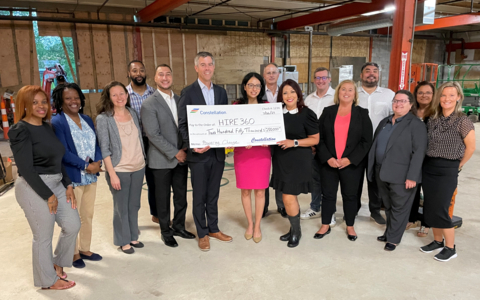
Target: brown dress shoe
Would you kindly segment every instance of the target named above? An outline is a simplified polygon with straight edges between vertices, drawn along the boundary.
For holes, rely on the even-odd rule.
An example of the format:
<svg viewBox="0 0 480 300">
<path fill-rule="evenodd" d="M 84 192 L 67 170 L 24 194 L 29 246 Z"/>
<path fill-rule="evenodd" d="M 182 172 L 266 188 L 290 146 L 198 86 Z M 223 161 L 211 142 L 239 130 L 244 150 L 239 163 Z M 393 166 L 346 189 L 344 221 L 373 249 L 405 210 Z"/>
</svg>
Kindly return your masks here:
<svg viewBox="0 0 480 300">
<path fill-rule="evenodd" d="M 158 217 L 152 216 L 152 222 L 159 224 L 159 220 Z"/>
<path fill-rule="evenodd" d="M 198 245 L 201 251 L 209 251 L 210 249 L 209 236 L 207 235 L 202 238 L 199 238 L 199 240 Z"/>
<path fill-rule="evenodd" d="M 225 234 L 220 231 L 219 232 L 213 233 L 209 233 L 210 238 L 212 238 L 218 240 L 222 242 L 230 242 L 234 239 L 232 237 Z"/>
</svg>

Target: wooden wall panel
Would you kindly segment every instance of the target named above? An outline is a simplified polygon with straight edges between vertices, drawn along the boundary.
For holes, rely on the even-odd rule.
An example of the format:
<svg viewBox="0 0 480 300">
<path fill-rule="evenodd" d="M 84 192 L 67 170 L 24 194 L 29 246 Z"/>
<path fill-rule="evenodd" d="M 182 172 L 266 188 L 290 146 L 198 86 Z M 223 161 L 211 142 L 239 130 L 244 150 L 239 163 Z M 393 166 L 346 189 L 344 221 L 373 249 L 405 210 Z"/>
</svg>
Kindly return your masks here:
<svg viewBox="0 0 480 300">
<path fill-rule="evenodd" d="M 20 83 L 18 79 L 17 72 L 18 72 L 16 62 L 16 56 L 13 43 L 13 37 L 12 30 L 11 21 L 0 21 L 0 41 L 2 42 L 2 46 L 0 46 L 0 61 L 2 64 L 0 68 L 0 86 L 5 87 L 19 85 Z"/>
<path fill-rule="evenodd" d="M 112 81 L 111 54 L 109 43 L 109 39 L 107 25 L 91 25 L 91 32 L 93 36 L 93 44 L 95 59 L 95 68 L 97 80 L 97 89 L 103 89 L 105 85 Z M 106 18 L 105 14 L 100 14 L 100 19 L 104 19 Z"/>
<path fill-rule="evenodd" d="M 76 24 L 77 43 L 79 55 L 77 58 L 77 72 L 79 77 L 80 85 L 81 89 L 96 89 L 95 83 L 93 63 L 92 50 L 93 45 L 91 44 L 90 35 L 90 30 L 89 25 L 85 24 Z M 87 19 L 89 17 L 88 13 L 83 12 L 75 13 L 75 18 L 83 19 Z"/>
<path fill-rule="evenodd" d="M 187 80 L 187 84 L 190 84 L 194 82 L 197 78 L 197 74 L 195 70 L 194 63 L 194 59 L 197 53 L 197 48 L 196 35 L 194 34 L 185 34 L 185 50 L 186 64 Z"/>
<path fill-rule="evenodd" d="M 170 33 L 171 50 L 172 60 L 172 69 L 174 70 L 173 75 L 173 81 L 176 87 L 183 86 L 185 85 L 184 61 L 183 44 L 183 40 L 182 35 L 179 31 Z"/>
<path fill-rule="evenodd" d="M 24 85 L 40 85 L 38 60 L 37 55 L 35 44 L 33 29 L 33 24 L 28 21 L 15 21 L 15 27 L 17 43 L 18 54 L 22 81 L 21 83 Z"/>
<path fill-rule="evenodd" d="M 414 40 L 412 56 L 412 63 L 424 63 L 425 61 L 425 57 L 427 45 L 427 40 L 415 39 L 417 40 Z"/>
<path fill-rule="evenodd" d="M 146 70 L 147 78 L 147 84 L 154 87 L 155 85 L 154 79 L 155 71 L 155 61 L 153 43 L 152 32 L 153 28 L 141 28 L 142 44 L 143 62 L 145 66 Z"/>
<path fill-rule="evenodd" d="M 60 29 L 63 37 L 72 37 L 72 23 L 44 22 L 38 22 L 38 31 L 40 36 L 59 36 L 59 32 L 58 29 Z M 54 13 L 38 12 L 37 15 L 39 17 L 47 17 L 64 18 L 71 19 L 73 14 L 58 13 Z"/>
<path fill-rule="evenodd" d="M 245 58 L 241 56 L 234 56 L 230 57 L 216 57 L 216 64 L 214 82 L 217 84 L 241 84 L 243 78 L 247 73 L 252 72 L 260 72 L 260 65 L 263 64 L 263 56 L 257 56 Z"/>
<path fill-rule="evenodd" d="M 121 26 L 110 26 L 110 35 L 112 52 L 111 55 L 111 59 L 113 63 L 113 76 L 114 80 L 119 81 L 126 85 L 128 84 L 127 73 L 127 66 L 129 62 L 127 59 L 127 49 L 128 45 L 126 45 L 125 40 L 125 32 L 131 27 Z M 120 21 L 125 19 L 124 15 L 118 14 L 109 14 L 107 19 Z"/>
</svg>

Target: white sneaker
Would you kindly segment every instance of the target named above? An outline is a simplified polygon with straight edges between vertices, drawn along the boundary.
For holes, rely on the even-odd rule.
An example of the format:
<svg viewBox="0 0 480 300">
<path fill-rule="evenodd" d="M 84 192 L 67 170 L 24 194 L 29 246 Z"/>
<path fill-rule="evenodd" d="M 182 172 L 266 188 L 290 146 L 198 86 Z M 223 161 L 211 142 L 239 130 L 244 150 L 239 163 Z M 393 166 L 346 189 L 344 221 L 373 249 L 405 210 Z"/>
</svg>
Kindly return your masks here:
<svg viewBox="0 0 480 300">
<path fill-rule="evenodd" d="M 332 215 L 331 224 L 330 222 L 330 227 L 334 227 L 336 224 L 336 219 L 335 215 Z"/>
<path fill-rule="evenodd" d="M 306 219 L 317 218 L 321 216 L 320 212 L 316 212 L 310 208 L 300 215 L 301 220 L 302 219 Z"/>
</svg>

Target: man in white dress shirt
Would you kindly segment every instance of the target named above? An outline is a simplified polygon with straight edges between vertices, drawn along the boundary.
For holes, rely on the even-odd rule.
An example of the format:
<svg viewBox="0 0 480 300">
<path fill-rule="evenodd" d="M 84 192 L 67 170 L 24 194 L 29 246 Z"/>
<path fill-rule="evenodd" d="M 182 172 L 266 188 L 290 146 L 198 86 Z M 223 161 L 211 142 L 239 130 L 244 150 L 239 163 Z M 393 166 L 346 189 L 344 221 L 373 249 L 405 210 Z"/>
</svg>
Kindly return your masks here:
<svg viewBox="0 0 480 300">
<path fill-rule="evenodd" d="M 276 103 L 278 94 L 278 80 L 280 73 L 278 67 L 275 63 L 269 63 L 264 69 L 263 73 L 263 77 L 265 81 L 266 85 L 265 94 L 262 100 L 268 101 L 268 103 Z M 285 219 L 287 216 L 286 211 L 283 202 L 282 195 L 282 191 L 275 191 L 275 197 L 277 206 L 277 210 Z M 265 205 L 263 215 L 264 218 L 268 212 L 269 200 L 269 187 L 265 191 Z"/>
<path fill-rule="evenodd" d="M 141 116 L 143 127 L 149 141 L 149 146 L 147 154 L 147 159 L 154 178 L 156 207 L 161 231 L 161 238 L 167 247 L 178 247 L 174 235 L 187 239 L 194 239 L 195 235 L 185 230 L 185 219 L 187 208 L 187 184 L 188 168 L 186 164 L 186 153 L 187 145 L 178 130 L 178 108 L 179 96 L 174 94 L 171 88 L 173 81 L 172 69 L 167 64 L 162 64 L 157 67 L 155 74 L 156 91 L 142 103 Z M 174 218 L 170 228 L 170 193 L 173 188 Z"/>
<path fill-rule="evenodd" d="M 392 90 L 378 86 L 380 70 L 378 64 L 371 62 L 367 62 L 362 67 L 360 76 L 362 84 L 358 89 L 359 99 L 359 106 L 368 109 L 370 118 L 372 122 L 374 133 L 381 120 L 392 114 L 392 101 L 395 94 Z M 380 225 L 386 224 L 385 219 L 381 216 L 380 212 L 382 201 L 378 193 L 378 188 L 375 179 L 373 182 L 367 181 L 368 186 L 369 204 L 369 208 L 371 215 L 371 219 Z M 359 210 L 360 208 L 360 199 L 363 187 L 363 178 L 359 190 Z"/>
<path fill-rule="evenodd" d="M 327 68 L 319 67 L 314 72 L 314 82 L 316 86 L 316 91 L 307 96 L 304 104 L 317 114 L 317 119 L 320 118 L 324 108 L 334 104 L 334 100 L 335 90 L 330 86 L 331 78 L 331 73 Z M 320 171 L 320 167 L 315 157 L 315 147 L 312 147 L 313 155 L 312 165 L 313 189 L 311 195 L 311 200 L 310 207 L 305 212 L 301 214 L 301 219 L 307 219 L 320 217 L 321 197 Z M 336 225 L 335 217 L 333 214 L 332 219 L 331 226 Z"/>
</svg>

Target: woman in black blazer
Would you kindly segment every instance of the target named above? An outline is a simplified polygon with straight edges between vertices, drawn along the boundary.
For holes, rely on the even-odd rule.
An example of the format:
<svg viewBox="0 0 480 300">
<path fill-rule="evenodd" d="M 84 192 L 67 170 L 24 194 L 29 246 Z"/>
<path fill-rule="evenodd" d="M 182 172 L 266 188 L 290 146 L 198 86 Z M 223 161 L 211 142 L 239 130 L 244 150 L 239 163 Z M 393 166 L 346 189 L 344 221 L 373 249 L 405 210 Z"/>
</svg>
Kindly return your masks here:
<svg viewBox="0 0 480 300">
<path fill-rule="evenodd" d="M 415 114 L 414 97 L 409 91 L 401 90 L 395 94 L 392 104 L 393 115 L 387 117 L 380 122 L 375 133 L 375 138 L 368 159 L 368 181 L 376 180 L 380 195 L 385 206 L 385 211 L 387 219 L 386 229 L 383 235 L 378 237 L 377 241 L 387 242 L 384 249 L 388 251 L 393 251 L 401 240 L 407 224 L 410 212 L 415 195 L 417 186 L 421 181 L 421 171 L 427 145 L 427 131 L 424 124 Z"/>
<path fill-rule="evenodd" d="M 339 182 L 341 186 L 345 219 L 347 227 L 347 236 L 349 240 L 355 241 L 357 236 L 353 226 L 358 209 L 359 187 L 366 166 L 365 158 L 371 146 L 373 133 L 372 124 L 368 114 L 368 110 L 358 106 L 358 96 L 356 84 L 351 80 L 344 80 L 337 86 L 334 98 L 335 105 L 325 108 L 319 120 L 320 142 L 318 146 L 317 157 L 321 167 L 322 203 L 322 226 L 314 236 L 315 239 L 321 239 L 332 230 L 329 225 L 336 208 L 336 199 Z"/>
</svg>

